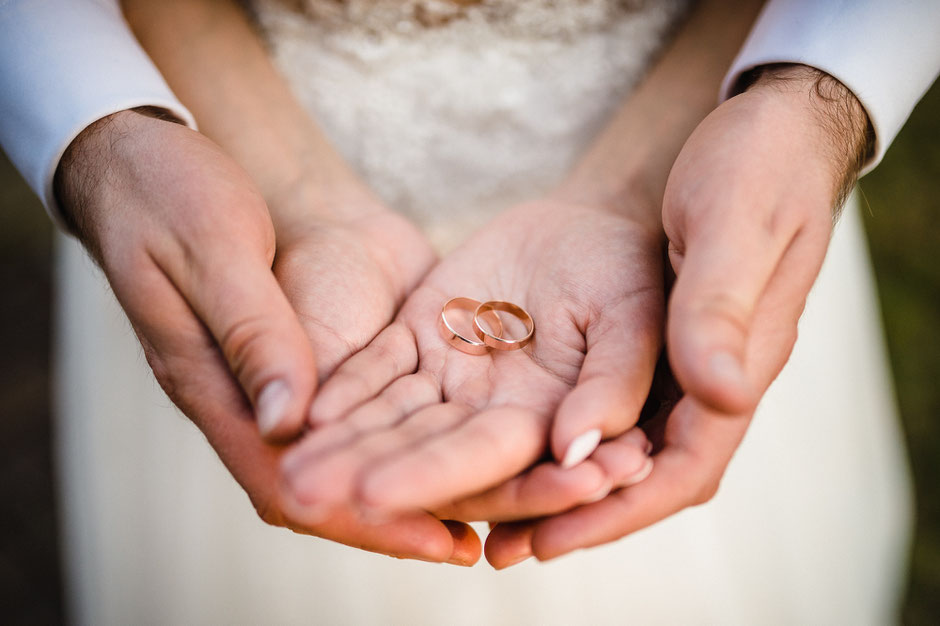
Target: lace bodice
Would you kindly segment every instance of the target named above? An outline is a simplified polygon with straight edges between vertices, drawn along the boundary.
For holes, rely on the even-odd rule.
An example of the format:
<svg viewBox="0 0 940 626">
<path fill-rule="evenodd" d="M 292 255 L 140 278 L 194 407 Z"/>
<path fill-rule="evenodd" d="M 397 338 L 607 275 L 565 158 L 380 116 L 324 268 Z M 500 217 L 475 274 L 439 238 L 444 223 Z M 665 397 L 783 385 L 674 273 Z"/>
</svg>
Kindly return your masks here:
<svg viewBox="0 0 940 626">
<path fill-rule="evenodd" d="M 332 31 L 343 30 L 379 37 L 390 35 L 412 35 L 431 28 L 437 28 L 460 22 L 477 27 L 481 26 L 509 36 L 537 37 L 575 37 L 579 32 L 599 28 L 621 15 L 640 12 L 652 1 L 646 0 L 386 0 L 275 0 L 272 4 L 277 4 L 326 27 Z"/>
<path fill-rule="evenodd" d="M 439 248 L 447 250 L 510 203 L 537 196 L 558 182 L 626 94 L 635 86 L 688 2 L 684 0 L 454 0 L 257 0 L 252 4 L 275 60 L 297 94 L 344 155 L 384 200 L 422 225 Z"/>
</svg>

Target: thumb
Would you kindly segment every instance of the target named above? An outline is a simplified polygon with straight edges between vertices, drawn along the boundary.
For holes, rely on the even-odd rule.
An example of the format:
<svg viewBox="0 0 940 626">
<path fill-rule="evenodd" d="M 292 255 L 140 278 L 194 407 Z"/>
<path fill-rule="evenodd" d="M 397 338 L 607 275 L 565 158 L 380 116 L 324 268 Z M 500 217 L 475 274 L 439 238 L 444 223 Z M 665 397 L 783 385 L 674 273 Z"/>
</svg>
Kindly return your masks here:
<svg viewBox="0 0 940 626">
<path fill-rule="evenodd" d="M 564 468 L 573 467 L 591 455 L 602 439 L 620 435 L 636 424 L 649 391 L 662 340 L 663 296 L 662 289 L 642 290 L 602 313 L 597 323 L 588 327 L 586 334 L 587 349 L 577 384 L 559 405 L 551 432 L 551 448 L 554 456 Z"/>
<path fill-rule="evenodd" d="M 311 346 L 296 315 L 272 273 L 266 254 L 260 251 L 253 253 L 237 246 L 224 245 L 196 259 L 191 259 L 192 266 L 170 277 L 206 326 L 221 350 L 227 363 L 252 405 L 260 434 L 270 440 L 283 440 L 299 434 L 316 387 L 316 369 Z"/>
<path fill-rule="evenodd" d="M 748 346 L 755 309 L 796 232 L 774 232 L 762 226 L 757 211 L 711 211 L 694 222 L 684 238 L 686 249 L 672 243 L 679 240 L 670 236 L 669 256 L 677 276 L 668 309 L 667 346 L 671 366 L 679 383 L 686 392 L 712 408 L 724 413 L 738 414 L 753 411 L 760 396 L 748 376 Z"/>
</svg>

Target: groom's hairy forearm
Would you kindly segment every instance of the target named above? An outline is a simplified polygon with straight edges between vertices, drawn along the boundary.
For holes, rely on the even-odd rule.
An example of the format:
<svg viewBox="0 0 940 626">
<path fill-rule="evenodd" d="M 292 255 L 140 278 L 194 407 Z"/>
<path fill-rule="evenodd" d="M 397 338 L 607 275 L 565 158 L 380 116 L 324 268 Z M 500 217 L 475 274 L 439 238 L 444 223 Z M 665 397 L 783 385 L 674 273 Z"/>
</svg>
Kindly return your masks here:
<svg viewBox="0 0 940 626">
<path fill-rule="evenodd" d="M 579 163 L 562 187 L 560 193 L 573 200 L 607 205 L 617 211 L 629 211 L 659 227 L 661 201 L 670 169 L 685 141 L 701 120 L 714 109 L 721 81 L 749 31 L 762 5 L 763 0 L 704 0 L 696 5 L 647 77 L 622 106 Z"/>
</svg>

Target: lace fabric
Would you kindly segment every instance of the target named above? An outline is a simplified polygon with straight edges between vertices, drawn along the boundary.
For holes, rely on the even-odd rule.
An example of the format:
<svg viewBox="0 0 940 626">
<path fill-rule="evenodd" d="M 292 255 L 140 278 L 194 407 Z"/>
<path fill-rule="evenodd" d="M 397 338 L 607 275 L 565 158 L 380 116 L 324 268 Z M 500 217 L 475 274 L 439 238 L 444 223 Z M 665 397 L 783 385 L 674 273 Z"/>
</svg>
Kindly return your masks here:
<svg viewBox="0 0 940 626">
<path fill-rule="evenodd" d="M 253 6 L 276 63 L 298 96 L 344 156 L 385 201 L 421 225 L 440 251 L 447 251 L 509 204 L 539 196 L 559 181 L 643 74 L 687 5 L 686 0 L 665 0 L 657 2 L 598 0 L 490 0 L 451 2 L 432 0 L 370 0 L 285 2 L 281 0 L 257 0 Z"/>
<path fill-rule="evenodd" d="M 280 4 L 334 30 L 352 30 L 378 37 L 386 36 L 390 33 L 405 35 L 429 28 L 445 26 L 455 21 L 485 24 L 505 34 L 543 37 L 574 36 L 580 31 L 602 27 L 620 14 L 641 11 L 649 0 L 521 0 L 279 0 Z"/>
</svg>

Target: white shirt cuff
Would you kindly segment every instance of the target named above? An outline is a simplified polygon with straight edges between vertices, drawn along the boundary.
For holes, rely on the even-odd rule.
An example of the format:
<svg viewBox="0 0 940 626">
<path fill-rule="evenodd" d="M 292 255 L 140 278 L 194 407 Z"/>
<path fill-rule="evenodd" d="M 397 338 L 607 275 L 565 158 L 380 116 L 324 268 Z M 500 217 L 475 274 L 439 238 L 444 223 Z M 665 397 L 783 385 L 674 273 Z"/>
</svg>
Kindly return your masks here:
<svg viewBox="0 0 940 626">
<path fill-rule="evenodd" d="M 118 111 L 148 105 L 164 108 L 195 129 L 194 117 L 179 102 L 134 37 L 114 0 L 72 0 L 68 2 L 52 2 L 48 0 L 11 0 L 0 3 L 0 84 L 5 85 L 0 97 L 3 106 L 0 118 L 0 143 L 57 224 L 63 226 L 53 190 L 53 178 L 62 155 L 76 136 L 93 122 Z"/>
<path fill-rule="evenodd" d="M 940 3 L 936 0 L 909 0 L 904 2 L 883 0 L 769 0 L 722 84 L 721 100 L 731 97 L 742 73 L 761 65 L 776 63 L 798 63 L 814 67 L 835 77 L 856 95 L 867 113 L 875 132 L 874 155 L 861 172 L 865 174 L 877 165 L 915 106 L 936 78 L 940 68 Z"/>
</svg>

